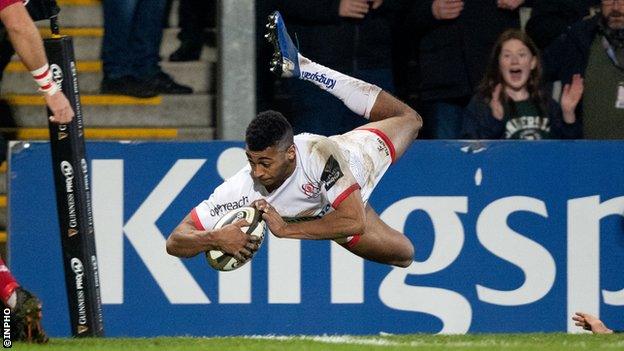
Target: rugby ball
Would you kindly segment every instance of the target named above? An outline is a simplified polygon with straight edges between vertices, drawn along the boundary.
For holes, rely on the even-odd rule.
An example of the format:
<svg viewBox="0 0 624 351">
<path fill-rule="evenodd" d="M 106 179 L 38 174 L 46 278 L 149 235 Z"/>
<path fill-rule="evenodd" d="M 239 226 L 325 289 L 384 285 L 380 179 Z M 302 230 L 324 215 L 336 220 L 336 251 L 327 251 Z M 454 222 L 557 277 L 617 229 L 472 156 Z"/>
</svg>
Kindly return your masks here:
<svg viewBox="0 0 624 351">
<path fill-rule="evenodd" d="M 262 212 L 254 207 L 246 206 L 231 211 L 225 214 L 215 225 L 212 229 L 219 229 L 228 224 L 230 224 L 242 219 L 246 220 L 251 226 L 244 226 L 240 229 L 247 234 L 259 237 L 260 239 L 259 245 L 261 245 L 267 230 L 267 226 L 265 222 L 262 218 Z M 212 268 L 221 271 L 230 271 L 240 267 L 250 260 L 243 261 L 239 261 L 233 257 L 218 250 L 210 250 L 206 252 L 206 257 L 209 264 Z"/>
</svg>

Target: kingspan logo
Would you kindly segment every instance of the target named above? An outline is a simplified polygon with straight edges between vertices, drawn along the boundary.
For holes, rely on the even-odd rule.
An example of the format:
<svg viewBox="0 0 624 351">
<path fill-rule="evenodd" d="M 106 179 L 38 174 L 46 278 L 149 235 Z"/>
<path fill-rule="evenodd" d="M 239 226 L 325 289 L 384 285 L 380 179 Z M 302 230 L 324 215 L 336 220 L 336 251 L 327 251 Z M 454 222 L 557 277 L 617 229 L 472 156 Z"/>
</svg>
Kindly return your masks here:
<svg viewBox="0 0 624 351">
<path fill-rule="evenodd" d="M 318 72 L 314 72 L 314 73 L 302 71 L 301 73 L 302 79 L 313 81 L 315 81 L 325 86 L 327 88 L 326 89 L 330 90 L 334 88 L 336 84 L 336 80 L 328 77 L 324 74 L 319 74 Z"/>
</svg>

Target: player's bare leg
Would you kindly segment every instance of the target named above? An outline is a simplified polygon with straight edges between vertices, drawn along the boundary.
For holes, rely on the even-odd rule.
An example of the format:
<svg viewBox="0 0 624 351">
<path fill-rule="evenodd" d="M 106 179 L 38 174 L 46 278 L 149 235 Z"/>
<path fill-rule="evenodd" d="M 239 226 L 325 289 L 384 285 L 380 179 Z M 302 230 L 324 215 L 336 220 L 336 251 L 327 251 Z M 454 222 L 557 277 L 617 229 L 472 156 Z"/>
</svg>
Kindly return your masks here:
<svg viewBox="0 0 624 351">
<path fill-rule="evenodd" d="M 357 242 L 351 247 L 344 245 L 351 252 L 365 259 L 381 263 L 393 265 L 401 267 L 407 267 L 412 263 L 414 254 L 414 248 L 411 242 L 405 235 L 389 226 L 381 220 L 373 208 L 367 204 L 366 209 L 366 229 Z"/>
</svg>

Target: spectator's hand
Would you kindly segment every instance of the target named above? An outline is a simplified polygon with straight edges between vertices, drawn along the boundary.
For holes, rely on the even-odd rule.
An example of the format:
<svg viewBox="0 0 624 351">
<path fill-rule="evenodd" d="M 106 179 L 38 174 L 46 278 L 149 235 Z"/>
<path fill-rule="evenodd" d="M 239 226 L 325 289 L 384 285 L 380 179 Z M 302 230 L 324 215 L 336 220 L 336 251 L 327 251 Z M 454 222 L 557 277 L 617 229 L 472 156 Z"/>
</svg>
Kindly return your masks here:
<svg viewBox="0 0 624 351">
<path fill-rule="evenodd" d="M 583 79 L 580 74 L 574 74 L 571 84 L 566 84 L 563 88 L 560 104 L 562 109 L 564 121 L 569 124 L 576 122 L 575 110 L 582 97 L 584 89 L 584 84 Z"/>
<path fill-rule="evenodd" d="M 342 17 L 361 19 L 363 19 L 369 11 L 369 5 L 367 0 L 341 0 L 339 7 L 339 16 Z"/>
<path fill-rule="evenodd" d="M 497 6 L 502 9 L 509 10 L 515 10 L 521 6 L 525 1 L 526 0 L 497 0 Z"/>
<path fill-rule="evenodd" d="M 464 4 L 463 0 L 434 0 L 432 7 L 432 12 L 435 19 L 440 20 L 449 20 L 457 18 L 463 10 Z"/>
<path fill-rule="evenodd" d="M 497 120 L 502 121 L 504 114 L 504 108 L 501 102 L 500 97 L 502 89 L 502 84 L 497 84 L 492 93 L 491 99 L 489 104 L 492 114 Z"/>
<path fill-rule="evenodd" d="M 74 116 L 74 112 L 68 100 L 61 90 L 52 95 L 43 94 L 47 105 L 52 112 L 53 115 L 49 117 L 51 122 L 61 124 L 67 124 L 71 122 Z"/>
<path fill-rule="evenodd" d="M 592 315 L 580 312 L 576 312 L 572 319 L 576 322 L 575 325 L 579 326 L 586 330 L 591 331 L 595 334 L 610 334 L 614 332 L 607 328 L 601 320 Z"/>
</svg>

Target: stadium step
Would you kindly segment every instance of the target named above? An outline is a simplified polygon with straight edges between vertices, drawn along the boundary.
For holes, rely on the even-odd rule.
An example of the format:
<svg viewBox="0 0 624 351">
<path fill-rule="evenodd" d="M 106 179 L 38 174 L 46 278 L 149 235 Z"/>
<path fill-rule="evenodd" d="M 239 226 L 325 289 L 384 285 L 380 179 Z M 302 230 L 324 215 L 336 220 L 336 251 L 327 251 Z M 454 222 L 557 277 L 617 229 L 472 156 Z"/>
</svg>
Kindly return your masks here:
<svg viewBox="0 0 624 351">
<path fill-rule="evenodd" d="M 57 3 L 61 9 L 59 16 L 59 23 L 61 27 L 68 26 L 74 27 L 95 26 L 99 27 L 103 26 L 103 18 L 102 5 L 100 0 L 57 0 Z"/>
<path fill-rule="evenodd" d="M 204 47 L 200 61 L 190 63 L 172 63 L 167 61 L 168 57 L 180 45 L 177 38 L 179 28 L 165 28 L 160 52 L 163 70 L 168 73 L 178 82 L 193 87 L 196 93 L 192 95 L 164 95 L 149 99 L 136 99 L 128 96 L 98 95 L 102 77 L 101 44 L 104 35 L 103 25 L 102 0 L 56 0 L 61 9 L 59 20 L 62 35 L 72 35 L 81 94 L 82 111 L 85 125 L 85 137 L 92 140 L 206 140 L 214 138 L 214 81 L 218 49 Z M 43 97 L 35 94 L 35 85 L 26 69 L 15 58 L 3 75 L 2 98 L 8 105 L 0 103 L 0 130 L 9 140 L 46 140 L 49 137 Z M 0 243 L 6 242 L 6 197 L 4 197 L 4 207 L 0 206 Z M 174 0 L 168 24 L 177 27 L 179 13 L 177 12 L 178 0 Z M 6 163 L 0 166 L 0 194 L 6 194 Z M 50 37 L 49 21 L 40 21 L 37 24 L 43 37 Z M 0 195 L 0 205 L 3 204 L 3 199 Z M 0 254 L 4 245 L 0 245 Z"/>
<path fill-rule="evenodd" d="M 185 63 L 162 62 L 163 71 L 170 73 L 180 84 L 188 85 L 192 87 L 196 93 L 203 94 L 213 92 L 212 80 L 213 82 L 213 65 L 209 63 L 201 61 Z M 6 68 L 2 82 L 2 91 L 18 94 L 32 94 L 35 90 L 36 86 L 32 79 L 30 74 L 20 61 L 13 61 Z M 81 60 L 76 62 L 80 90 L 82 94 L 98 94 L 101 81 L 103 76 L 102 71 L 102 62 L 98 60 L 93 61 L 89 60 Z"/>
<path fill-rule="evenodd" d="M 103 27 L 103 21 L 102 0 L 56 0 L 61 10 L 59 17 L 59 23 L 61 28 L 68 27 Z M 177 9 L 178 3 L 174 0 L 169 19 L 169 25 L 172 27 L 178 27 L 178 22 Z M 42 21 L 37 24 L 40 26 L 45 26 L 46 21 Z"/>
<path fill-rule="evenodd" d="M 103 36 L 103 32 L 102 28 L 96 27 L 70 27 L 66 28 L 61 28 L 61 34 L 73 37 L 74 50 L 76 57 L 85 60 L 95 60 L 100 58 L 102 40 Z M 164 29 L 162 44 L 161 43 L 160 54 L 163 59 L 167 59 L 169 55 L 178 48 L 179 44 L 177 37 L 179 29 L 175 28 Z M 216 62 L 217 53 L 215 48 L 204 47 L 202 52 L 201 61 L 208 62 Z M 43 27 L 39 29 L 43 37 L 50 37 L 50 32 L 49 28 Z"/>
<path fill-rule="evenodd" d="M 212 96 L 204 94 L 195 94 L 191 95 L 163 95 L 152 98 L 142 99 L 116 95 L 81 95 L 81 100 L 84 122 L 86 127 L 208 127 L 211 123 L 212 109 Z M 47 125 L 44 109 L 45 100 L 40 95 L 16 95 L 8 94 L 3 96 L 10 106 L 12 118 L 16 125 L 23 127 L 43 127 Z"/>
<path fill-rule="evenodd" d="M 102 77 L 102 64 L 99 60 L 103 31 L 98 21 L 102 16 L 100 0 L 57 0 L 61 10 L 60 19 L 61 33 L 73 36 L 84 121 L 87 128 L 126 128 L 130 127 L 194 129 L 199 128 L 199 133 L 178 133 L 183 139 L 190 135 L 194 138 L 212 134 L 211 129 L 214 120 L 213 101 L 215 63 L 217 59 L 217 49 L 204 47 L 202 60 L 188 63 L 174 63 L 162 61 L 163 70 L 168 73 L 178 82 L 193 87 L 195 94 L 188 96 L 161 96 L 151 99 L 136 99 L 124 96 L 99 95 L 99 89 Z M 11 116 L 12 120 L 0 122 L 0 126 L 15 127 L 46 127 L 45 111 L 42 99 L 34 94 L 35 87 L 29 74 L 16 57 L 6 70 L 2 86 L 3 97 L 11 109 L 0 112 Z M 165 29 L 161 53 L 165 59 L 180 44 L 176 37 L 179 30 L 175 28 Z M 46 21 L 40 21 L 40 31 L 43 36 L 49 36 L 50 32 Z M 174 0 L 170 23 L 177 24 L 177 1 Z M 75 17 L 80 17 L 80 21 L 71 21 Z"/>
<path fill-rule="evenodd" d="M 90 140 L 211 140 L 214 136 L 214 132 L 213 128 L 85 128 L 85 139 Z M 49 128 L 0 128 L 0 132 L 8 139 L 13 140 L 49 140 Z"/>
</svg>

